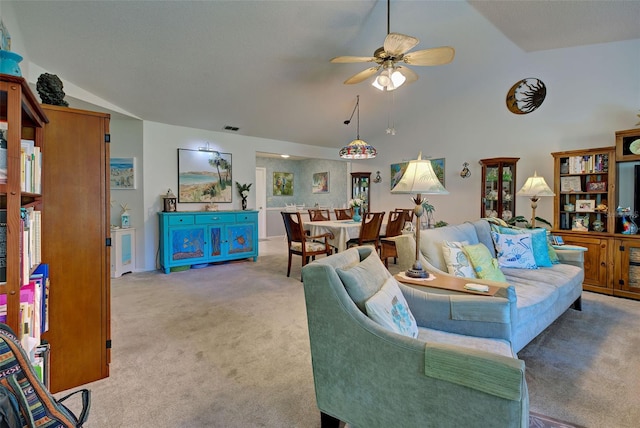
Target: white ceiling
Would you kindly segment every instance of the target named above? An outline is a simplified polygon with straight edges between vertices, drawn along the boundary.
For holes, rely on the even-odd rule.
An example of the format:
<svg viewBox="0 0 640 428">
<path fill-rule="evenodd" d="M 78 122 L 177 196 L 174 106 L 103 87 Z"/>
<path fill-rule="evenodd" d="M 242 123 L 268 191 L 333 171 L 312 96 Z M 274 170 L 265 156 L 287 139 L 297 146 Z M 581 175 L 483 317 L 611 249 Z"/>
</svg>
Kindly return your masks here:
<svg viewBox="0 0 640 428">
<path fill-rule="evenodd" d="M 361 95 L 361 136 L 384 134 L 389 121 L 389 103 L 367 83 L 345 86 L 342 81 L 370 64 L 329 64 L 330 58 L 341 55 L 370 56 L 382 43 L 387 31 L 386 2 L 369 0 L 349 1 L 27 1 L 1 1 L 13 8 L 30 61 L 144 120 L 217 131 L 228 125 L 240 127 L 237 134 L 330 147 L 340 147 L 356 136 L 355 120 L 347 127 L 343 123 L 351 115 L 357 94 Z M 524 52 L 640 38 L 640 1 L 391 1 L 390 30 L 418 37 L 422 41 L 414 50 L 451 44 L 458 52 L 452 64 L 438 67 L 413 67 L 421 79 L 395 92 L 394 111 L 395 118 L 414 108 L 418 91 L 430 88 L 429 96 L 436 96 L 450 69 L 463 61 L 464 45 L 474 38 L 468 34 L 471 20 L 491 28 L 491 24 Z"/>
</svg>

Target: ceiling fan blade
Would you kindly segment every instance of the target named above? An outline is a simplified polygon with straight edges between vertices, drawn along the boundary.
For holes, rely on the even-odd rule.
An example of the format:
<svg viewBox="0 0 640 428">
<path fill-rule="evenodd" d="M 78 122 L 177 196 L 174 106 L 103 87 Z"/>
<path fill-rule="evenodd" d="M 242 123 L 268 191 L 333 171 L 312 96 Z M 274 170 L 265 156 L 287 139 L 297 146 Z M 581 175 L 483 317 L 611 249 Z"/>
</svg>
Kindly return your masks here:
<svg viewBox="0 0 640 428">
<path fill-rule="evenodd" d="M 419 77 L 414 71 L 407 67 L 402 66 L 398 66 L 397 65 L 396 70 L 400 72 L 406 79 L 404 83 L 407 84 L 411 83 L 417 80 L 418 80 Z"/>
<path fill-rule="evenodd" d="M 389 33 L 386 37 L 384 43 L 384 51 L 393 56 L 397 56 L 402 54 L 410 50 L 419 43 L 419 39 L 413 37 L 398 33 Z"/>
<path fill-rule="evenodd" d="M 349 56 L 341 56 L 333 58 L 329 61 L 332 63 L 351 63 L 372 62 L 376 62 L 376 59 L 373 57 L 369 57 Z"/>
<path fill-rule="evenodd" d="M 354 84 L 359 83 L 365 80 L 369 77 L 375 74 L 380 68 L 380 66 L 376 67 L 371 67 L 356 74 L 352 76 L 343 83 L 346 84 Z"/>
<path fill-rule="evenodd" d="M 448 64 L 453 60 L 455 53 L 454 48 L 448 46 L 442 47 L 434 48 L 412 52 L 405 55 L 404 54 L 403 61 L 408 64 L 420 66 L 431 66 Z"/>
</svg>

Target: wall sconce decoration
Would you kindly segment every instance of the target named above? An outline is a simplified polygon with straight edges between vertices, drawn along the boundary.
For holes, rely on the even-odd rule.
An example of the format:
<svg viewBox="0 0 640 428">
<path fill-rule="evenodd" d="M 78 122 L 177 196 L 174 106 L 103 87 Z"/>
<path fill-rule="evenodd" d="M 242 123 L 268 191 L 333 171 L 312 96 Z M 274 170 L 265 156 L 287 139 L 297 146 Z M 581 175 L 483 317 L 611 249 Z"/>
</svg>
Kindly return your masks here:
<svg viewBox="0 0 640 428">
<path fill-rule="evenodd" d="M 469 168 L 468 169 L 469 163 L 465 162 L 463 164 L 463 168 L 460 173 L 460 175 L 463 179 L 466 178 L 470 177 L 471 174 Z"/>
<path fill-rule="evenodd" d="M 377 171 L 375 176 L 373 180 L 374 183 L 380 183 L 382 181 L 382 177 L 381 176 L 380 171 Z"/>
<path fill-rule="evenodd" d="M 176 212 L 177 203 L 177 199 L 176 197 L 171 190 L 172 189 L 168 189 L 167 193 L 163 196 L 163 212 Z"/>
</svg>

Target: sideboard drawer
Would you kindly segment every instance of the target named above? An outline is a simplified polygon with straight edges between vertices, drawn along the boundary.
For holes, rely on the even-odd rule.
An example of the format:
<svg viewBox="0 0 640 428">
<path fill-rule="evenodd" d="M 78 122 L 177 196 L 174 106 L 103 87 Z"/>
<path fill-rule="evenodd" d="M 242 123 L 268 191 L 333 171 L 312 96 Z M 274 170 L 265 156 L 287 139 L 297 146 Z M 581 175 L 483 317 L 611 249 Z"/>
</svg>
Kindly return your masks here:
<svg viewBox="0 0 640 428">
<path fill-rule="evenodd" d="M 258 213 L 256 212 L 252 212 L 248 213 L 240 213 L 236 214 L 235 222 L 257 222 L 258 218 Z"/>
<path fill-rule="evenodd" d="M 226 222 L 233 223 L 235 218 L 234 214 L 222 213 L 209 213 L 207 214 L 198 214 L 196 217 L 196 224 L 213 224 L 217 223 Z"/>
<path fill-rule="evenodd" d="M 173 216 L 173 215 L 168 217 L 168 224 L 171 225 L 193 225 L 194 223 L 194 216 L 192 215 L 183 215 Z"/>
</svg>

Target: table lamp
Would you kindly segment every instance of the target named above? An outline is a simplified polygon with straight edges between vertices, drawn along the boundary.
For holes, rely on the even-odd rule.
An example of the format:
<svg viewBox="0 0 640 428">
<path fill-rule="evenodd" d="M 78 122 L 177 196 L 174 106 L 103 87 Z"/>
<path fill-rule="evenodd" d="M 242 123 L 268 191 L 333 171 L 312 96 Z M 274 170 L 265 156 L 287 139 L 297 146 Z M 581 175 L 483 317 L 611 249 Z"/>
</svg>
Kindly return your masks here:
<svg viewBox="0 0 640 428">
<path fill-rule="evenodd" d="M 531 228 L 535 228 L 535 212 L 537 207 L 537 203 L 540 197 L 545 196 L 555 196 L 555 194 L 548 186 L 543 177 L 537 175 L 537 171 L 534 171 L 534 176 L 529 177 L 521 189 L 515 194 L 519 196 L 529 196 L 531 200 L 532 215 L 531 222 Z"/>
<path fill-rule="evenodd" d="M 416 219 L 416 250 L 415 261 L 413 267 L 405 272 L 406 276 L 413 278 L 425 278 L 429 275 L 422 267 L 419 257 L 420 245 L 420 218 L 424 211 L 422 204 L 422 194 L 450 194 L 443 186 L 434 171 L 430 160 L 421 158 L 421 152 L 416 160 L 411 160 L 408 165 L 404 174 L 401 179 L 391 191 L 391 193 L 404 193 L 417 194 L 411 199 L 415 202 L 414 212 Z"/>
</svg>

